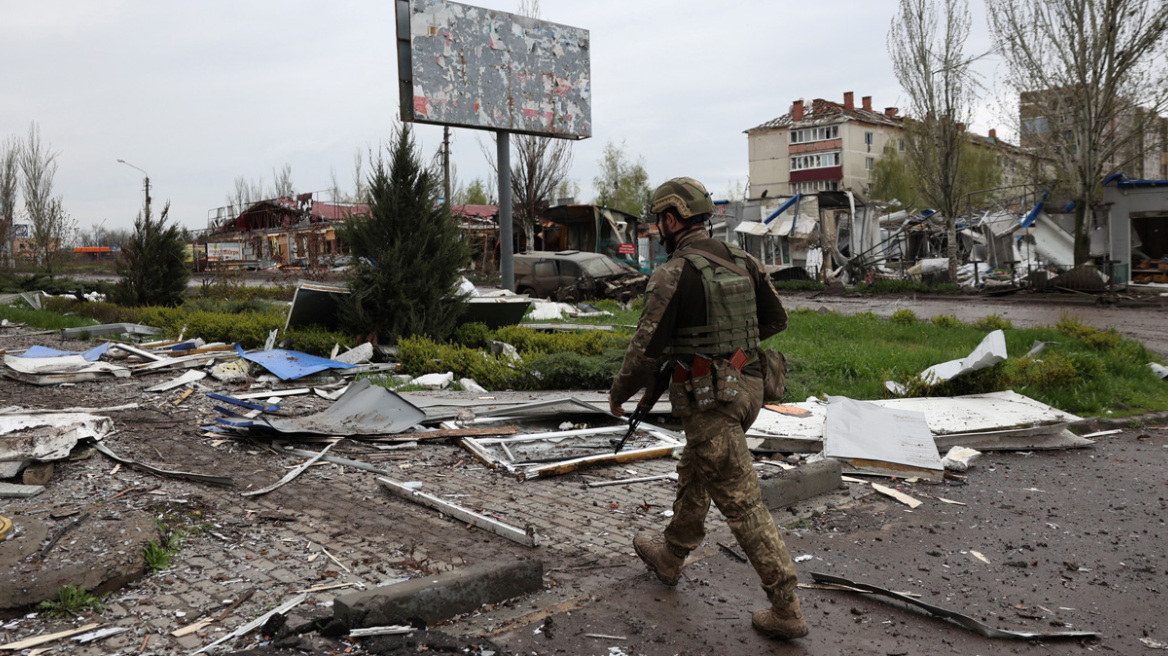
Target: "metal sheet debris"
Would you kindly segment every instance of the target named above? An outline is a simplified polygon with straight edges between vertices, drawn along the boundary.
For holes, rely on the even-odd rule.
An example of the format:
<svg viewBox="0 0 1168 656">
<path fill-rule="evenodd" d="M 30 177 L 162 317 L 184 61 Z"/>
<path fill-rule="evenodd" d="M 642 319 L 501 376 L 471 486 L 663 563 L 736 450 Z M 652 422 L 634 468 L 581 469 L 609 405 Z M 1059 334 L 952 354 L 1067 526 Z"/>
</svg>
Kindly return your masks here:
<svg viewBox="0 0 1168 656">
<path fill-rule="evenodd" d="M 210 484 L 228 487 L 234 485 L 234 481 L 229 477 L 225 477 L 171 470 L 166 470 L 118 456 L 105 445 L 100 442 L 93 442 L 94 446 L 99 452 L 116 461 L 126 465 L 159 475 L 174 478 L 186 479 Z"/>
<path fill-rule="evenodd" d="M 425 419 L 425 413 L 396 393 L 380 386 L 372 385 L 369 379 L 363 379 L 350 386 L 339 399 L 322 412 L 310 416 L 288 418 L 280 417 L 257 417 L 252 420 L 238 422 L 220 419 L 221 423 L 241 429 L 252 429 L 288 434 L 300 434 L 334 436 L 390 435 L 400 433 Z"/>
<path fill-rule="evenodd" d="M 890 409 L 840 396 L 830 396 L 824 430 L 824 456 L 843 461 L 847 470 L 897 476 L 919 476 L 932 481 L 942 481 L 943 469 L 938 452 L 923 413 L 909 410 Z"/>
<path fill-rule="evenodd" d="M 315 373 L 332 369 L 345 369 L 355 367 L 353 365 L 296 351 L 277 349 L 247 353 L 237 345 L 236 349 L 239 356 L 247 360 L 260 365 L 282 380 L 294 380 Z"/>
<path fill-rule="evenodd" d="M 60 331 L 63 339 L 80 339 L 117 334 L 125 334 L 143 336 L 155 336 L 163 333 L 162 329 L 139 324 L 123 323 L 115 323 L 64 329 Z"/>
<path fill-rule="evenodd" d="M 522 529 L 501 522 L 473 511 L 422 492 L 415 487 L 378 476 L 377 481 L 388 491 L 396 496 L 421 504 L 526 546 L 534 547 L 539 545 L 539 537 L 535 532 L 533 527 L 529 525 Z"/>
<path fill-rule="evenodd" d="M 277 482 L 271 485 L 261 489 L 242 493 L 241 496 L 248 497 L 262 495 L 272 491 L 282 486 L 295 478 L 326 455 L 330 449 L 334 447 L 339 441 L 326 445 L 322 450 L 311 457 L 300 465 L 289 472 Z"/>
<path fill-rule="evenodd" d="M 965 628 L 990 639 L 1016 639 L 1029 640 L 1097 637 L 1098 633 L 1085 631 L 1037 632 L 1028 632 L 997 629 L 984 624 L 966 615 L 932 605 L 902 594 L 867 584 L 854 582 L 847 579 L 820 573 L 812 573 L 813 579 L 818 582 L 846 586 L 853 589 L 889 597 L 920 608 L 930 613 L 952 621 Z"/>
</svg>

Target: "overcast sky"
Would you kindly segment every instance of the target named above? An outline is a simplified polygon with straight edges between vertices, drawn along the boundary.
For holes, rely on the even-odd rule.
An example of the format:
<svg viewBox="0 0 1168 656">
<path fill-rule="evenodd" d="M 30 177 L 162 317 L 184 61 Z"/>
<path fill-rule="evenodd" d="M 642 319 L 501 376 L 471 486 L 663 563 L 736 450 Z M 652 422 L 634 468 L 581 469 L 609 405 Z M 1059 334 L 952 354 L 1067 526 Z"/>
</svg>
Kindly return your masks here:
<svg viewBox="0 0 1168 656">
<path fill-rule="evenodd" d="M 354 153 L 384 146 L 399 114 L 392 0 L 268 1 L 0 0 L 0 138 L 26 135 L 31 122 L 38 124 L 42 140 L 59 152 L 55 190 L 80 228 L 129 228 L 142 203 L 142 173 L 116 161 L 120 158 L 149 173 L 156 207 L 169 199 L 172 217 L 191 229 L 205 228 L 209 211 L 225 204 L 237 177 L 273 183 L 274 171 L 289 165 L 297 192 L 330 189 L 334 172 L 343 189 L 352 189 Z M 822 98 L 841 102 L 844 91 L 871 96 L 875 108 L 908 106 L 887 57 L 886 36 L 895 6 L 891 0 L 829 0 L 822 2 L 667 0 L 541 0 L 542 19 L 590 30 L 593 136 L 576 144 L 571 178 L 581 187 L 580 202 L 596 198 L 592 183 L 605 142 L 622 142 L 631 158 L 642 158 L 652 185 L 682 174 L 698 178 L 719 198 L 748 178 L 746 130 L 788 112 L 792 100 Z M 459 183 L 491 175 L 481 150 L 495 151 L 491 133 L 455 128 L 452 149 Z M 989 88 L 972 129 L 983 134 L 992 126 L 1009 135 L 990 92 L 1001 60 L 991 57 L 978 64 Z M 989 45 L 982 2 L 970 5 L 974 25 L 968 52 L 985 52 Z M 428 160 L 441 143 L 441 127 L 417 126 L 418 141 Z M 481 0 L 466 3 L 514 13 L 519 0 Z"/>
</svg>

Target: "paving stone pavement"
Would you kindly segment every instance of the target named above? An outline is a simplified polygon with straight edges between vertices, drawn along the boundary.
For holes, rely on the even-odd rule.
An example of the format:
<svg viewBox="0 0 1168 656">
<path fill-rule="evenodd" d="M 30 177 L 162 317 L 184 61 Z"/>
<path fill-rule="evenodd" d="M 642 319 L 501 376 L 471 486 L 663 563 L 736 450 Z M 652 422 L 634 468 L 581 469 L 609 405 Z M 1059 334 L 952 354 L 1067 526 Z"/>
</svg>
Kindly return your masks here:
<svg viewBox="0 0 1168 656">
<path fill-rule="evenodd" d="M 670 474 L 677 463 L 671 458 L 631 462 L 543 479 L 517 480 L 516 476 L 487 468 L 453 443 L 422 443 L 416 450 L 392 452 L 390 461 L 361 444 L 340 443 L 329 453 L 380 466 L 393 480 L 421 482 L 423 491 L 518 527 L 533 526 L 541 539 L 540 547 L 528 548 L 388 494 L 375 482 L 378 474 L 322 461 L 282 487 L 262 496 L 241 497 L 241 488 L 266 486 L 304 459 L 267 450 L 263 445 L 188 435 L 179 438 L 222 458 L 257 462 L 256 474 L 233 489 L 155 477 L 96 456 L 59 466 L 47 492 L 37 497 L 6 502 L 5 515 L 45 516 L 54 509 L 96 503 L 185 517 L 183 543 L 169 567 L 122 588 L 107 596 L 103 613 L 59 620 L 40 613 L 1 622 L 4 643 L 92 622 L 130 629 L 124 633 L 83 645 L 65 639 L 46 646 L 60 653 L 91 655 L 119 653 L 179 655 L 199 648 L 304 592 L 307 600 L 290 613 L 289 625 L 332 616 L 332 598 L 360 586 L 374 586 L 494 559 L 543 559 L 546 590 L 532 599 L 487 608 L 441 627 L 452 634 L 481 635 L 519 621 L 541 609 L 584 597 L 614 577 L 635 575 L 643 570 L 630 545 L 636 533 L 662 531 L 672 502 L 674 482 L 667 480 L 589 488 L 586 482 Z M 712 509 L 706 546 L 734 541 L 716 509 Z M 185 636 L 172 634 L 205 618 L 216 621 Z M 228 644 L 239 648 L 251 643 L 255 634 Z M 308 444 L 298 447 L 314 451 L 321 446 Z"/>
</svg>

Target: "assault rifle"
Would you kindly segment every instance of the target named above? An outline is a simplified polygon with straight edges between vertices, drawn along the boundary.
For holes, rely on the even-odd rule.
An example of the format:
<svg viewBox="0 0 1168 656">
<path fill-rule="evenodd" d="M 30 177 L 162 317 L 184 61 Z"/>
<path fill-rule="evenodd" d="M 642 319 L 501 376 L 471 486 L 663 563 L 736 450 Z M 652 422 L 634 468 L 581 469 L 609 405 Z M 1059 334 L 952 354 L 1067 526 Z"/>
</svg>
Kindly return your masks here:
<svg viewBox="0 0 1168 656">
<path fill-rule="evenodd" d="M 648 415 L 656 403 L 669 387 L 670 382 L 675 370 L 675 364 L 669 360 L 655 376 L 652 382 L 641 398 L 632 414 L 629 416 L 627 432 L 621 440 L 611 442 L 615 445 L 614 454 L 619 453 L 634 433 L 640 424 Z"/>
</svg>

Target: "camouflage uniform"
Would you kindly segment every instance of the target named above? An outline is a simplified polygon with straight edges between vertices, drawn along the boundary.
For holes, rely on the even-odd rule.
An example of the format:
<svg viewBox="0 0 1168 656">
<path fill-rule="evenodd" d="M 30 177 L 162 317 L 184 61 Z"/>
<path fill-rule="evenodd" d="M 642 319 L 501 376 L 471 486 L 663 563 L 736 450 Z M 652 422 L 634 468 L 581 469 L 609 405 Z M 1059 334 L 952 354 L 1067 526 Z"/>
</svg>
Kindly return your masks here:
<svg viewBox="0 0 1168 656">
<path fill-rule="evenodd" d="M 772 604 L 780 606 L 794 603 L 797 579 L 791 559 L 768 508 L 762 503 L 759 483 L 745 440 L 745 430 L 755 421 L 764 399 L 761 366 L 754 358 L 743 370 L 744 391 L 734 401 L 718 403 L 713 409 L 682 417 L 686 441 L 677 470 L 679 477 L 673 517 L 664 533 L 665 544 L 680 559 L 702 543 L 705 533 L 704 523 L 712 500 L 727 519 L 732 532 L 752 563 Z M 678 256 L 656 269 L 648 284 L 642 317 L 609 394 L 611 402 L 621 404 L 652 381 L 655 373 L 670 358 L 664 353 L 677 328 L 705 324 L 704 290 L 695 270 Z M 760 340 L 786 328 L 786 314 L 762 267 L 752 257 L 747 266 L 755 281 Z M 727 258 L 728 248 L 699 228 L 684 233 L 678 240 L 677 251 L 692 248 Z"/>
</svg>

